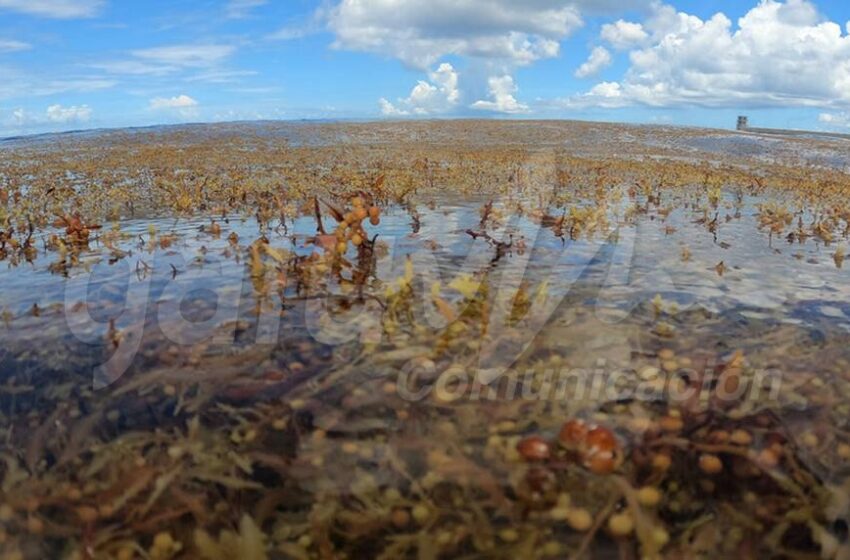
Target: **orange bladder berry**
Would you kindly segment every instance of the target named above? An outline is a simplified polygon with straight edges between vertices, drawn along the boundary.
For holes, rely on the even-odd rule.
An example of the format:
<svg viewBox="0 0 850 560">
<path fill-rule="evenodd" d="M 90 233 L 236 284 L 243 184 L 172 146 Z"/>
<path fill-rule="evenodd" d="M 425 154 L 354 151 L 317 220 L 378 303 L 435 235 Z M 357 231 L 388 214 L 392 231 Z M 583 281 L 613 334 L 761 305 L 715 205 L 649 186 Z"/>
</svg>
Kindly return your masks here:
<svg viewBox="0 0 850 560">
<path fill-rule="evenodd" d="M 520 441 L 517 445 L 517 450 L 524 460 L 529 461 L 543 461 L 549 459 L 551 455 L 551 448 L 548 442 L 538 436 L 530 436 Z"/>
<path fill-rule="evenodd" d="M 712 475 L 720 473 L 723 469 L 723 464 L 720 458 L 715 455 L 706 453 L 701 455 L 699 458 L 699 467 L 704 473 Z"/>
<path fill-rule="evenodd" d="M 583 464 L 587 469 L 596 474 L 609 474 L 615 470 L 618 462 L 616 454 L 612 451 L 596 451 L 585 454 L 583 460 Z"/>
<path fill-rule="evenodd" d="M 580 419 L 573 419 L 564 424 L 559 434 L 559 442 L 564 448 L 577 453 L 583 466 L 595 474 L 608 474 L 614 471 L 620 463 L 621 456 L 619 443 L 613 432 L 606 427 L 595 425 L 589 425 Z"/>
<path fill-rule="evenodd" d="M 563 425 L 559 434 L 559 442 L 565 447 L 569 449 L 575 449 L 582 445 L 589 431 L 588 426 L 581 420 L 574 419 L 567 422 Z"/>
<path fill-rule="evenodd" d="M 616 438 L 611 430 L 601 426 L 598 426 L 593 428 L 588 432 L 584 441 L 585 447 L 589 450 L 611 451 L 615 450 L 618 446 Z"/>
<path fill-rule="evenodd" d="M 742 429 L 737 429 L 730 434 L 729 440 L 733 443 L 737 445 L 749 445 L 752 443 L 753 439 L 750 433 Z"/>
<path fill-rule="evenodd" d="M 765 448 L 760 451 L 756 457 L 756 461 L 762 468 L 769 469 L 776 467 L 778 465 L 780 458 L 779 454 L 772 448 Z"/>
</svg>

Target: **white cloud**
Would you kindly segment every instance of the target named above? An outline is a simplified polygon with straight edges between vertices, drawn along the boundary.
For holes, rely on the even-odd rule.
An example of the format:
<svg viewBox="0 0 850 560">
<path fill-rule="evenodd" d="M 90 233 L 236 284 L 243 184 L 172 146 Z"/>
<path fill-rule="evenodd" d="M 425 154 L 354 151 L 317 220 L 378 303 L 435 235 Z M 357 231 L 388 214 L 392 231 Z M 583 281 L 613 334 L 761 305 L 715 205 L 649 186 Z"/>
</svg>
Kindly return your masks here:
<svg viewBox="0 0 850 560">
<path fill-rule="evenodd" d="M 407 98 L 399 99 L 396 105 L 381 97 L 379 102 L 382 114 L 389 116 L 418 115 L 424 115 L 444 113 L 455 107 L 459 101 L 460 95 L 458 88 L 458 74 L 450 63 L 442 63 L 436 70 L 429 73 L 428 77 L 430 81 L 420 80 Z"/>
<path fill-rule="evenodd" d="M 185 94 L 181 94 L 173 97 L 156 97 L 149 100 L 149 109 L 158 112 L 168 118 L 187 119 L 199 118 L 200 113 L 198 109 L 199 103 L 193 98 Z"/>
<path fill-rule="evenodd" d="M 267 36 L 268 39 L 274 40 L 287 41 L 299 39 L 307 36 L 313 33 L 315 29 L 309 26 L 286 26 Z"/>
<path fill-rule="evenodd" d="M 414 67 L 427 68 L 448 54 L 501 60 L 514 64 L 526 64 L 542 58 L 555 57 L 559 52 L 559 41 L 583 24 L 575 2 L 563 0 L 536 0 L 532 2 L 518 2 L 514 0 L 432 0 L 428 2 L 417 0 L 342 0 L 325 14 L 330 30 L 336 34 L 335 47 L 378 53 L 396 58 Z"/>
<path fill-rule="evenodd" d="M 325 8 L 319 8 L 308 16 L 296 18 L 291 20 L 285 25 L 281 27 L 276 31 L 266 36 L 266 39 L 273 40 L 287 41 L 299 39 L 320 32 L 326 23 L 327 11 Z"/>
<path fill-rule="evenodd" d="M 268 0 L 230 0 L 225 8 L 226 16 L 232 19 L 242 19 L 250 16 L 253 10 L 268 3 Z"/>
<path fill-rule="evenodd" d="M 620 84 L 615 82 L 601 82 L 592 88 L 590 94 L 609 99 L 615 99 L 621 97 L 622 93 Z"/>
<path fill-rule="evenodd" d="M 35 95 L 51 95 L 59 93 L 76 92 L 89 92 L 112 88 L 117 84 L 113 81 L 99 78 L 93 77 L 89 78 L 71 78 L 52 80 L 41 83 L 33 84 L 32 88 L 29 93 Z"/>
<path fill-rule="evenodd" d="M 596 75 L 603 69 L 609 66 L 612 62 L 612 58 L 610 52 L 603 47 L 599 46 L 592 50 L 586 62 L 581 65 L 575 72 L 575 76 L 579 78 L 584 78 Z"/>
<path fill-rule="evenodd" d="M 225 45 L 208 44 L 206 45 L 173 45 L 136 50 L 132 52 L 134 56 L 143 60 L 168 66 L 185 68 L 190 67 L 209 67 L 222 62 L 235 52 L 235 46 Z"/>
<path fill-rule="evenodd" d="M 491 111 L 511 114 L 524 113 L 529 111 L 528 106 L 516 100 L 514 96 L 518 89 L 510 75 L 489 77 L 488 83 L 491 100 L 488 101 L 482 100 L 477 101 L 470 106 L 475 109 Z"/>
<path fill-rule="evenodd" d="M 649 37 L 649 35 L 640 23 L 628 22 L 621 19 L 613 23 L 603 25 L 600 34 L 601 38 L 611 44 L 616 49 L 624 50 L 638 46 L 644 43 Z"/>
<path fill-rule="evenodd" d="M 624 97 L 623 91 L 620 84 L 616 82 L 601 82 L 594 86 L 586 93 L 580 94 L 563 101 L 562 104 L 569 108 L 581 108 L 591 106 L 606 108 L 620 108 L 630 104 Z"/>
<path fill-rule="evenodd" d="M 840 113 L 821 113 L 818 117 L 819 122 L 829 125 L 831 127 L 850 127 L 850 112 L 844 112 Z"/>
<path fill-rule="evenodd" d="M 91 67 L 97 69 L 113 74 L 162 76 L 180 69 L 176 66 L 153 64 L 136 60 L 126 60 L 124 61 L 113 61 L 91 64 Z"/>
<path fill-rule="evenodd" d="M 25 72 L 13 66 L 0 66 L 0 99 L 19 98 L 28 98 L 36 96 L 43 96 L 74 92 L 91 92 L 110 88 L 117 84 L 113 81 L 98 77 L 86 76 L 67 76 L 49 77 L 44 75 Z"/>
<path fill-rule="evenodd" d="M 562 41 L 583 25 L 582 14 L 609 14 L 619 10 L 642 10 L 654 0 L 327 0 L 313 15 L 313 25 L 289 25 L 268 38 L 287 39 L 299 38 L 321 26 L 334 34 L 333 48 L 369 52 L 397 59 L 409 66 L 424 70 L 432 68 L 449 56 L 467 60 L 472 70 L 464 81 L 470 99 L 479 99 L 479 77 L 492 76 L 489 98 L 481 100 L 474 106 L 479 109 L 515 113 L 528 111 L 528 107 L 514 98 L 515 84 L 510 76 L 516 67 L 531 64 L 539 60 L 556 57 L 560 54 Z M 430 114 L 444 110 L 444 102 L 435 111 L 431 100 L 444 100 L 446 96 L 433 81 L 422 80 L 408 97 L 392 101 L 385 97 L 379 100 L 382 114 L 394 116 Z M 588 76 L 608 64 L 604 57 L 606 49 L 595 52 L 595 68 L 585 67 Z"/>
<path fill-rule="evenodd" d="M 48 107 L 46 111 L 46 117 L 48 121 L 55 123 L 84 122 L 88 121 L 92 113 L 92 109 L 85 105 L 64 107 L 58 104 L 55 104 Z"/>
<path fill-rule="evenodd" d="M 586 93 L 568 99 L 563 103 L 573 107 L 595 105 L 606 107 L 639 104 L 659 107 L 678 105 L 724 106 L 728 107 L 809 106 L 825 107 L 850 104 L 850 38 L 837 23 L 823 19 L 808 0 L 763 0 L 738 20 L 736 30 L 726 15 L 719 13 L 706 20 L 676 10 L 670 6 L 656 5 L 653 14 L 642 26 L 648 36 L 646 44 L 629 52 L 631 67 L 620 82 L 601 84 Z"/>
<path fill-rule="evenodd" d="M 409 111 L 404 110 L 397 107 L 386 99 L 381 97 L 379 100 L 379 105 L 381 113 L 386 116 L 405 116 L 410 114 Z"/>
<path fill-rule="evenodd" d="M 599 15 L 604 15 L 620 13 L 627 11 L 643 11 L 648 7 L 656 3 L 659 0 L 575 0 L 572 4 L 578 7 L 583 13 L 587 13 Z"/>
<path fill-rule="evenodd" d="M 16 125 L 20 126 L 24 125 L 27 121 L 27 114 L 22 108 L 18 108 L 13 111 L 12 116 L 13 121 Z"/>
<path fill-rule="evenodd" d="M 89 64 L 93 68 L 113 74 L 132 76 L 164 76 L 188 70 L 196 70 L 203 71 L 199 76 L 216 73 L 221 73 L 220 66 L 236 51 L 236 47 L 229 45 L 211 44 L 189 45 L 171 45 L 135 50 L 130 53 L 135 59 L 106 61 Z M 196 81 L 205 81 L 202 77 L 198 77 Z"/>
<path fill-rule="evenodd" d="M 14 127 L 22 129 L 36 127 L 43 127 L 47 125 L 52 128 L 59 124 L 81 123 L 89 120 L 93 112 L 89 105 L 71 106 L 66 107 L 58 104 L 48 106 L 44 113 L 31 113 L 22 108 L 18 108 L 13 111 L 10 122 Z"/>
<path fill-rule="evenodd" d="M 0 0 L 0 10 L 9 10 L 36 16 L 59 19 L 87 18 L 95 16 L 105 4 L 105 0 Z"/>
<path fill-rule="evenodd" d="M 186 82 L 228 83 L 237 82 L 241 78 L 258 75 L 258 71 L 244 70 L 209 70 L 211 71 L 202 72 L 186 78 Z"/>
<path fill-rule="evenodd" d="M 169 98 L 157 97 L 150 100 L 149 107 L 154 110 L 169 109 L 183 109 L 195 107 L 199 104 L 197 101 L 189 96 L 184 94 L 183 94 Z"/>
<path fill-rule="evenodd" d="M 190 45 L 172 45 L 135 50 L 130 53 L 135 59 L 106 61 L 90 64 L 91 67 L 112 74 L 131 76 L 164 76 L 188 70 L 197 70 L 201 72 L 195 77 L 195 81 L 220 81 L 226 71 L 219 67 L 236 51 L 236 47 L 229 45 L 206 44 Z M 232 77 L 239 71 L 229 71 Z M 205 80 L 204 76 L 209 76 L 211 80 Z"/>
<path fill-rule="evenodd" d="M 8 40 L 0 39 L 0 53 L 7 52 L 14 52 L 28 50 L 33 47 L 29 44 L 24 42 L 13 40 Z"/>
</svg>

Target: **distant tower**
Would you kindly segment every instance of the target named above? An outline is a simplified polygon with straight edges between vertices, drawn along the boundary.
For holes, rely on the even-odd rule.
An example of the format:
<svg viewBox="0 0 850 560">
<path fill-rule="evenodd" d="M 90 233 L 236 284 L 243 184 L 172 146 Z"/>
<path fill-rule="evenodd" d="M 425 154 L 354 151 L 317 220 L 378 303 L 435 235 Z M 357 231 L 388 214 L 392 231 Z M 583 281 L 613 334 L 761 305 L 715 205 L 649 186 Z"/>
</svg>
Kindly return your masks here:
<svg viewBox="0 0 850 560">
<path fill-rule="evenodd" d="M 738 116 L 737 121 L 737 127 L 736 125 L 737 130 L 746 130 L 748 127 L 748 117 L 746 116 Z"/>
</svg>

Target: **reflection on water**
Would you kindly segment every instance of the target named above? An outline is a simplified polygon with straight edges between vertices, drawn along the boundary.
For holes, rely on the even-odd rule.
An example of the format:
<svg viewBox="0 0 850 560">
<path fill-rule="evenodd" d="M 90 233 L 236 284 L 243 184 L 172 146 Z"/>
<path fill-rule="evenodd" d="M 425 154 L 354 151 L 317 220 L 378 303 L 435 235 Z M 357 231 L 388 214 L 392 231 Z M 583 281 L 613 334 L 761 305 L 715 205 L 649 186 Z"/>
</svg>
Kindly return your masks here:
<svg viewBox="0 0 850 560">
<path fill-rule="evenodd" d="M 847 327 L 845 311 L 850 291 L 846 269 L 837 267 L 832 256 L 841 242 L 825 245 L 820 239 L 790 240 L 764 232 L 757 219 L 762 197 L 728 195 L 717 216 L 723 223 L 715 236 L 706 230 L 703 213 L 685 208 L 688 196 L 666 199 L 663 217 L 657 213 L 624 219 L 626 204 L 611 211 L 611 227 L 601 234 L 577 239 L 557 235 L 530 216 L 510 217 L 493 234 L 523 248 L 511 250 L 511 257 L 527 263 L 526 278 L 534 283 L 547 278 L 558 297 L 568 293 L 578 279 L 602 288 L 596 305 L 630 310 L 657 295 L 676 302 L 682 311 L 696 305 L 714 313 L 745 307 L 750 314 L 767 314 L 796 323 L 799 315 L 834 319 L 836 326 Z M 244 252 L 227 238 L 234 232 L 241 240 L 252 240 L 263 234 L 273 246 L 303 257 L 322 250 L 312 242 L 316 227 L 315 218 L 307 216 L 265 232 L 254 219 L 233 216 L 217 222 L 220 232 L 209 234 L 210 218 L 125 220 L 115 224 L 123 239 L 111 249 L 94 240 L 80 257 L 80 268 L 68 272 L 71 280 L 85 275 L 86 283 L 70 281 L 50 268 L 56 255 L 44 251 L 32 262 L 0 269 L 5 308 L 14 318 L 26 321 L 34 305 L 45 310 L 59 303 L 87 300 L 90 312 L 97 322 L 105 322 L 104 307 L 136 306 L 144 302 L 125 301 L 129 283 L 139 278 L 141 270 L 151 277 L 151 305 L 162 301 L 162 291 L 172 282 L 215 292 L 242 289 L 244 293 L 218 298 L 218 306 L 255 305 L 251 300 Z M 478 228 L 482 200 L 421 203 L 416 209 L 417 231 L 413 233 L 413 216 L 403 207 L 388 208 L 379 226 L 371 228 L 383 248 L 375 268 L 375 282 L 386 283 L 400 275 L 407 255 L 436 266 L 436 270 L 417 271 L 447 282 L 460 273 L 501 272 L 498 262 L 491 267 L 493 252 L 486 241 L 473 239 L 466 231 Z M 715 268 L 721 260 L 728 271 L 720 276 Z M 283 298 L 295 295 L 295 286 L 288 286 Z M 170 239 L 166 249 L 157 244 L 162 237 Z M 812 221 L 811 213 L 801 213 L 801 220 Z M 115 250 L 129 255 L 115 260 Z"/>
</svg>

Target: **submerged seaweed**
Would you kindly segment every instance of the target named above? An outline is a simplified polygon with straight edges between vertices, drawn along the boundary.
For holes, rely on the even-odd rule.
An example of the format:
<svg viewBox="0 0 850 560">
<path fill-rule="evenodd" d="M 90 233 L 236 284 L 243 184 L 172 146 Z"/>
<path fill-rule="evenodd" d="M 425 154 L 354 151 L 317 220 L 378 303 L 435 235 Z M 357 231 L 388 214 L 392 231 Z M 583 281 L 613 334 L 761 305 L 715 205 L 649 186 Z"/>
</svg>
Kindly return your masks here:
<svg viewBox="0 0 850 560">
<path fill-rule="evenodd" d="M 453 122 L 380 125 L 266 125 L 106 134 L 83 139 L 4 147 L 0 164 L 0 313 L 0 427 L 0 552 L 8 558 L 233 558 L 644 557 L 847 557 L 850 456 L 850 283 L 843 265 L 850 220 L 848 176 L 841 171 L 705 151 L 706 161 L 682 158 L 676 146 L 699 144 L 705 132 L 579 124 Z M 814 150 L 828 149 L 820 142 L 793 140 Z"/>
</svg>

